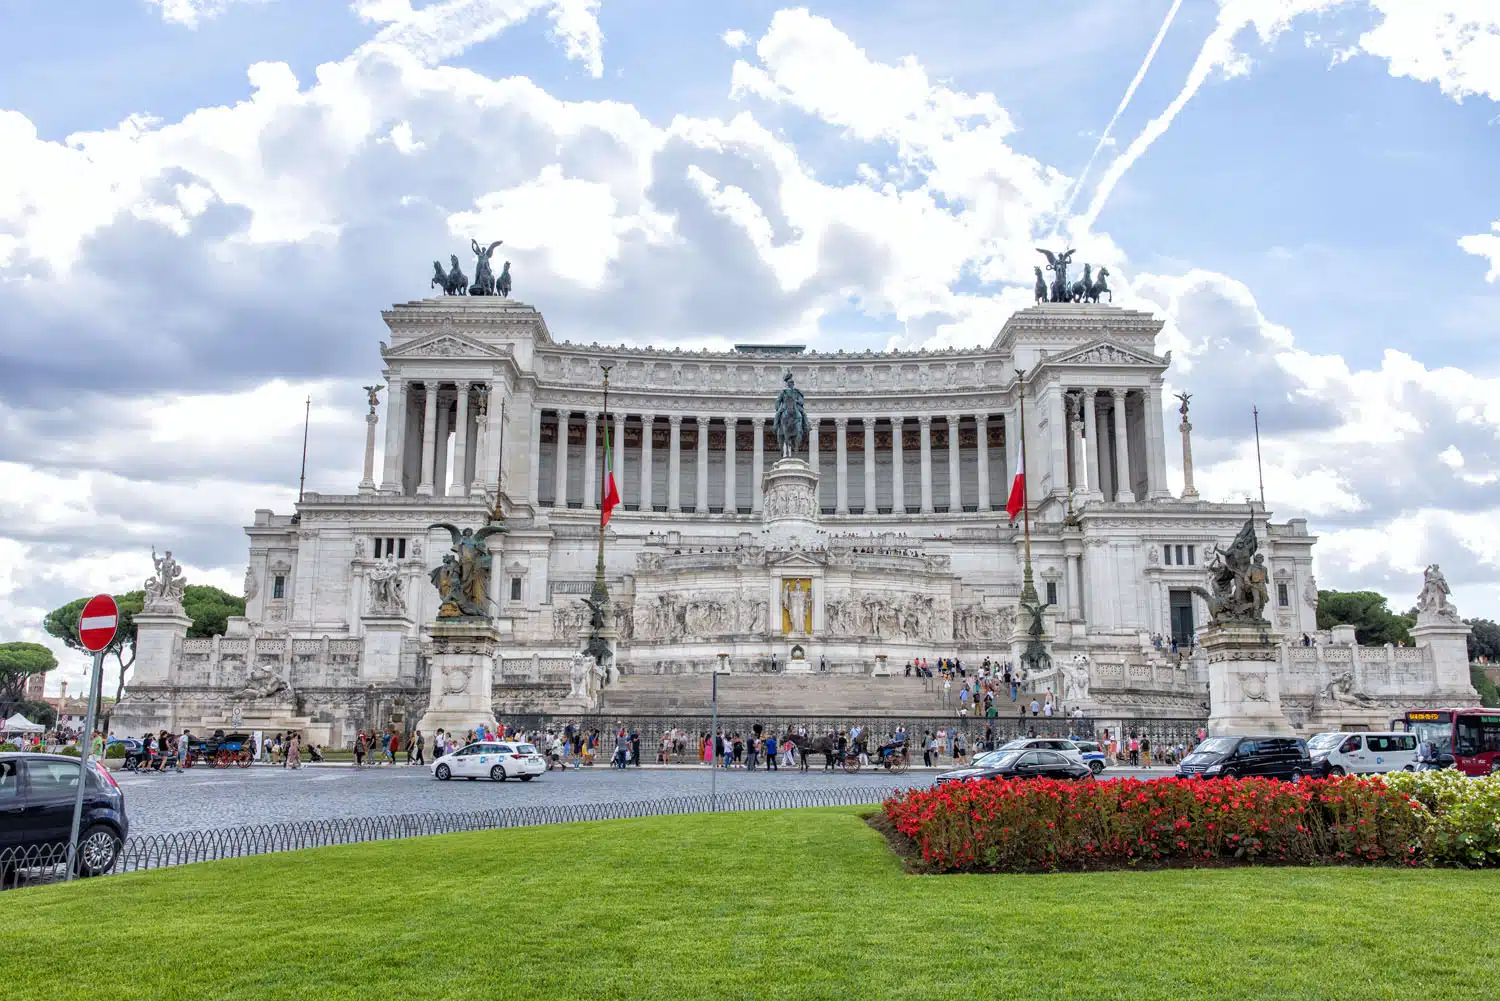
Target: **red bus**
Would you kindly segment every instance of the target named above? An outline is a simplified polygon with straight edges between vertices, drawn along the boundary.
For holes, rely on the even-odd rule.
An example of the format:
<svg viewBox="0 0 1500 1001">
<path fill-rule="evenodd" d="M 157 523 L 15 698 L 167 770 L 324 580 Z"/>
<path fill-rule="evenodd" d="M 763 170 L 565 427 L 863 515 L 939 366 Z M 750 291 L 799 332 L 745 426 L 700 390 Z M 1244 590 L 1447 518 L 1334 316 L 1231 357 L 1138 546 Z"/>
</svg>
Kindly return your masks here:
<svg viewBox="0 0 1500 1001">
<path fill-rule="evenodd" d="M 1421 743 L 1430 745 L 1434 759 L 1440 762 L 1450 762 L 1464 775 L 1481 776 L 1500 771 L 1500 708 L 1453 708 L 1434 710 L 1413 710 L 1406 712 L 1402 721 L 1406 730 L 1416 734 Z"/>
</svg>

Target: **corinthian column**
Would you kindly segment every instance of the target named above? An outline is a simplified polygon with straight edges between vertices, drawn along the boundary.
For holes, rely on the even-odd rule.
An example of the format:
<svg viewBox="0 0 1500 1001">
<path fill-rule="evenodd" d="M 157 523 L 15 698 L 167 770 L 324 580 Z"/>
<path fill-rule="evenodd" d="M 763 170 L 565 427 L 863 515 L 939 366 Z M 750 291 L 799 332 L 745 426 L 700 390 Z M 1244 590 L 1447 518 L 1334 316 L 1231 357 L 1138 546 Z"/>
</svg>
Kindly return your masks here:
<svg viewBox="0 0 1500 1001">
<path fill-rule="evenodd" d="M 932 415 L 918 415 L 920 435 L 921 513 L 926 514 L 934 513 L 932 465 L 931 432 Z"/>
<path fill-rule="evenodd" d="M 864 432 L 864 497 L 863 514 L 875 514 L 878 510 L 876 501 L 875 436 L 875 420 L 867 415 L 862 421 Z"/>
<path fill-rule="evenodd" d="M 1118 486 L 1116 501 L 1135 501 L 1130 465 L 1128 435 L 1128 426 L 1125 406 L 1127 390 L 1123 389 L 1112 389 L 1114 412 L 1116 466 Z"/>
<path fill-rule="evenodd" d="M 392 376 L 388 379 L 387 422 L 382 481 L 379 488 L 382 493 L 401 493 L 401 457 L 403 450 L 402 438 L 406 424 L 407 406 L 406 384 L 400 376 Z"/>
<path fill-rule="evenodd" d="M 560 409 L 557 413 L 557 433 L 555 467 L 555 488 L 554 509 L 564 509 L 568 508 L 568 480 L 567 471 L 569 447 L 570 412 Z"/>
<path fill-rule="evenodd" d="M 647 413 L 642 415 L 641 472 L 639 511 L 648 512 L 653 510 L 652 486 L 653 468 L 653 444 L 652 439 L 655 415 Z"/>
<path fill-rule="evenodd" d="M 991 511 L 990 484 L 987 433 L 988 417 L 984 414 L 980 414 L 976 416 L 977 437 L 978 511 L 983 513 Z"/>
<path fill-rule="evenodd" d="M 949 471 L 949 513 L 962 513 L 961 479 L 959 421 L 959 415 L 951 414 L 946 417 L 948 432 Z"/>
<path fill-rule="evenodd" d="M 585 471 L 582 505 L 584 509 L 597 509 L 599 487 L 597 477 L 597 440 L 599 416 L 597 412 L 589 412 L 587 416 L 584 453 Z"/>
<path fill-rule="evenodd" d="M 730 416 L 725 419 L 726 440 L 724 454 L 725 471 L 723 488 L 724 492 L 723 509 L 725 514 L 737 514 L 736 468 L 736 437 L 738 418 Z"/>
<path fill-rule="evenodd" d="M 903 441 L 904 418 L 897 416 L 892 418 L 892 513 L 905 514 L 904 491 L 904 464 Z"/>
<path fill-rule="evenodd" d="M 376 488 L 374 480 L 374 463 L 376 428 L 379 419 L 376 410 L 376 404 L 371 401 L 366 418 L 367 429 L 364 458 L 363 475 L 357 490 L 362 494 L 373 493 Z"/>
<path fill-rule="evenodd" d="M 422 448 L 422 471 L 417 491 L 418 496 L 433 496 L 434 490 L 438 392 L 436 382 L 428 380 L 424 384 L 425 397 Z"/>
<path fill-rule="evenodd" d="M 708 514 L 709 418 L 700 416 L 696 418 L 698 438 L 697 457 L 697 475 L 695 505 L 695 511 L 699 514 Z"/>
<path fill-rule="evenodd" d="M 668 416 L 669 424 L 668 497 L 668 513 L 678 513 L 681 509 L 680 499 L 681 491 L 681 431 L 682 415 L 672 414 Z"/>
<path fill-rule="evenodd" d="M 836 431 L 836 515 L 848 515 L 847 427 L 848 418 L 838 416 L 835 420 Z"/>
<path fill-rule="evenodd" d="M 453 468 L 451 472 L 451 487 L 447 495 L 455 497 L 461 497 L 467 495 L 468 481 L 466 474 L 466 459 L 468 451 L 468 434 L 469 430 L 468 407 L 471 385 L 468 381 L 458 381 L 457 386 L 456 420 L 454 430 Z"/>
<path fill-rule="evenodd" d="M 761 513 L 763 505 L 763 478 L 765 462 L 765 425 L 768 419 L 762 416 L 754 416 L 751 420 L 754 437 L 752 456 L 752 513 Z"/>
</svg>

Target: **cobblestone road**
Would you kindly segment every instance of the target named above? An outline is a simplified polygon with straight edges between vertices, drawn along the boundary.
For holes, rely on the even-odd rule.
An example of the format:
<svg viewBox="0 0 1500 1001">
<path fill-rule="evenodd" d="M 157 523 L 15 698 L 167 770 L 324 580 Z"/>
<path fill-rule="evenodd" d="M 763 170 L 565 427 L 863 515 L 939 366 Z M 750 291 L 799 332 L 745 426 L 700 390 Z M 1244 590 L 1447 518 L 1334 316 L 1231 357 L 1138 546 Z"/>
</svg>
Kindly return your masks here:
<svg viewBox="0 0 1500 1001">
<path fill-rule="evenodd" d="M 456 812 L 553 803 L 591 803 L 665 798 L 708 793 L 711 779 L 706 768 L 647 768 L 622 771 L 601 767 L 549 773 L 531 782 L 436 781 L 427 768 L 400 766 L 371 768 L 319 767 L 294 770 L 259 765 L 247 770 L 192 769 L 187 772 L 143 775 L 115 773 L 125 793 L 132 834 L 155 834 L 266 823 L 435 811 Z M 808 773 L 730 770 L 718 772 L 718 791 L 793 790 L 840 786 L 890 789 L 932 784 L 934 772 L 917 769 L 898 777 L 877 769 L 867 769 L 854 776 L 814 770 Z"/>
</svg>

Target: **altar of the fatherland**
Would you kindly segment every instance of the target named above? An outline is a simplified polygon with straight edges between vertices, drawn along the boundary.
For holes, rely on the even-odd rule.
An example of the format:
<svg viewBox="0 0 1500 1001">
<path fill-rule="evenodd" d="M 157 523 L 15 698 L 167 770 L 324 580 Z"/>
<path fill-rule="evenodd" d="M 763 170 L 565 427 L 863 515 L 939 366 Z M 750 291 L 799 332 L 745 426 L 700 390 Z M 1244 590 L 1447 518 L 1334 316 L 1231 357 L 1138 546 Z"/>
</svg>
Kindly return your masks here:
<svg viewBox="0 0 1500 1001">
<path fill-rule="evenodd" d="M 1023 390 L 1032 560 L 1053 667 L 1032 685 L 1094 715 L 1187 717 L 1206 714 L 1207 676 L 1199 653 L 1177 657 L 1207 618 L 1198 587 L 1210 552 L 1252 519 L 1269 578 L 1264 628 L 1280 646 L 1287 713 L 1309 712 L 1341 664 L 1334 643 L 1299 661 L 1287 641 L 1316 633 L 1313 537 L 1302 519 L 1276 523 L 1260 505 L 1207 503 L 1190 486 L 1175 497 L 1167 482 L 1167 450 L 1187 447 L 1187 405 L 1168 433 L 1162 383 L 1171 361 L 1153 350 L 1162 322 L 1148 313 L 1085 303 L 1045 303 L 1014 313 L 985 349 L 821 354 L 792 345 L 756 344 L 721 352 L 604 347 L 554 335 L 537 308 L 500 296 L 448 296 L 401 303 L 384 312 L 383 377 L 369 397 L 363 480 L 339 492 L 309 492 L 293 512 L 254 511 L 245 576 L 246 615 L 219 639 L 185 639 L 169 616 L 144 617 L 142 652 L 118 717 L 124 727 L 218 725 L 259 701 L 331 744 L 347 741 L 356 728 L 419 718 L 429 697 L 426 663 L 439 596 L 428 579 L 450 545 L 438 521 L 477 529 L 499 514 L 508 531 L 491 537 L 488 600 L 499 637 L 490 674 L 495 712 L 557 710 L 570 692 L 570 666 L 589 629 L 585 597 L 596 579 L 605 434 L 620 500 L 603 542 L 614 672 L 593 703 L 629 689 L 639 706 L 719 664 L 735 673 L 798 670 L 847 677 L 849 706 L 914 657 L 1020 662 L 1016 610 L 1022 584 L 1022 528 L 1003 511 L 1018 458 Z M 1417 659 L 1374 662 L 1354 653 L 1362 697 L 1407 705 L 1436 687 Z M 772 407 L 788 373 L 805 396 L 808 430 L 792 479 L 779 475 Z M 607 414 L 600 367 L 610 367 Z"/>
</svg>

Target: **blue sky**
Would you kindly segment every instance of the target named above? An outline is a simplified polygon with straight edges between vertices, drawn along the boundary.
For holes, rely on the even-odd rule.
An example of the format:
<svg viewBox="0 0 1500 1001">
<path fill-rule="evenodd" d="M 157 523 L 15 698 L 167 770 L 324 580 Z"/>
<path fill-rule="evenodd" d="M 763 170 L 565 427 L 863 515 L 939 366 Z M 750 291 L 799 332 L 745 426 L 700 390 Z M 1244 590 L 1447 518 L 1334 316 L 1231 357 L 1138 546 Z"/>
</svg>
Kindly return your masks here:
<svg viewBox="0 0 1500 1001">
<path fill-rule="evenodd" d="M 1087 259 L 1110 264 L 1119 304 L 1154 310 L 1169 322 L 1158 349 L 1173 350 L 1172 388 L 1194 391 L 1198 488 L 1214 499 L 1237 500 L 1255 488 L 1248 408 L 1261 409 L 1270 504 L 1278 516 L 1310 518 L 1323 586 L 1380 588 L 1405 608 L 1428 561 L 1443 564 L 1465 614 L 1500 615 L 1500 449 L 1496 329 L 1500 327 L 1500 4 L 1484 0 L 1110 0 L 1044 6 L 1012 0 L 844 0 L 797 8 L 771 2 L 663 0 L 0 0 L 0 407 L 0 638 L 36 638 L 40 613 L 75 594 L 139 580 L 150 545 L 171 545 L 198 579 L 237 589 L 245 560 L 241 526 L 254 508 L 291 502 L 303 396 L 315 398 L 311 485 L 339 492 L 357 480 L 362 385 L 378 368 L 379 308 L 426 293 L 426 262 L 466 244 L 470 232 L 499 232 L 516 259 L 517 297 L 541 307 L 558 337 L 582 341 L 713 344 L 772 337 L 832 348 L 981 344 L 1028 298 L 1035 247 L 1058 225 Z M 1065 214 L 1061 209 L 1170 11 L 1161 44 Z M 1177 101 L 1181 106 L 1153 140 L 1145 130 Z"/>
</svg>

